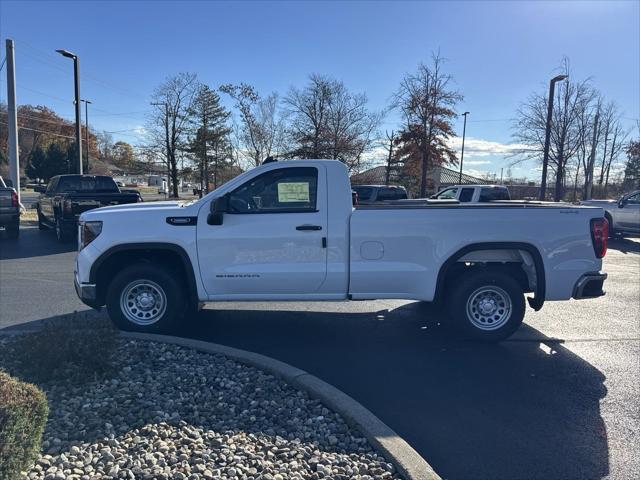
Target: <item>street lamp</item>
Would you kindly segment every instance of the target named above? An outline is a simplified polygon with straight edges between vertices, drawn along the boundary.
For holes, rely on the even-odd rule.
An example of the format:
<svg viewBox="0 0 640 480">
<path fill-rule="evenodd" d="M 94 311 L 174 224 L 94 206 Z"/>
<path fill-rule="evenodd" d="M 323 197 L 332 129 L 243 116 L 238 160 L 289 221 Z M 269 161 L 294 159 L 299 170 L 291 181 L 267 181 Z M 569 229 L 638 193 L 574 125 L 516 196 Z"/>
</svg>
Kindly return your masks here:
<svg viewBox="0 0 640 480">
<path fill-rule="evenodd" d="M 79 166 L 79 173 L 82 174 L 83 170 L 81 138 L 81 129 L 80 125 L 81 119 L 80 90 L 79 79 L 79 60 L 78 56 L 64 49 L 55 50 L 63 56 L 74 60 L 74 73 L 75 95 L 75 121 L 76 153 Z"/>
<path fill-rule="evenodd" d="M 470 112 L 467 111 L 462 114 L 464 117 L 463 134 L 462 143 L 461 158 L 460 165 L 459 180 L 458 184 L 462 184 L 463 159 L 464 157 L 464 147 L 465 143 L 466 129 L 467 116 Z"/>
<path fill-rule="evenodd" d="M 559 75 L 551 79 L 550 83 L 547 115 L 545 137 L 543 160 L 543 164 L 540 194 L 539 198 L 541 201 L 545 200 L 548 162 L 550 143 L 550 137 L 552 120 L 553 106 L 555 87 L 555 83 L 566 79 L 569 75 Z"/>
<path fill-rule="evenodd" d="M 87 173 L 88 173 L 90 169 L 89 164 L 89 136 L 88 138 L 89 133 L 88 128 L 88 104 L 92 104 L 92 102 L 88 100 L 80 99 L 82 100 L 80 101 L 85 103 L 85 143 L 86 153 Z"/>
</svg>

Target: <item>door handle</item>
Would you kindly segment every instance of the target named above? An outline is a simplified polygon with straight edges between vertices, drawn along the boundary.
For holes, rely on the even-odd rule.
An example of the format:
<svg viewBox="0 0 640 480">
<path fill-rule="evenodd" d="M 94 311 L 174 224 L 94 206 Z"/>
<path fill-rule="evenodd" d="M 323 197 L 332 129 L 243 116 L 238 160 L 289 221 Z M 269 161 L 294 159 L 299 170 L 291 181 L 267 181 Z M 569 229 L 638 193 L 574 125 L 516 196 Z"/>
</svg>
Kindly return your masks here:
<svg viewBox="0 0 640 480">
<path fill-rule="evenodd" d="M 322 230 L 322 227 L 317 225 L 300 225 L 296 227 L 296 230 L 301 231 L 317 231 Z"/>
</svg>

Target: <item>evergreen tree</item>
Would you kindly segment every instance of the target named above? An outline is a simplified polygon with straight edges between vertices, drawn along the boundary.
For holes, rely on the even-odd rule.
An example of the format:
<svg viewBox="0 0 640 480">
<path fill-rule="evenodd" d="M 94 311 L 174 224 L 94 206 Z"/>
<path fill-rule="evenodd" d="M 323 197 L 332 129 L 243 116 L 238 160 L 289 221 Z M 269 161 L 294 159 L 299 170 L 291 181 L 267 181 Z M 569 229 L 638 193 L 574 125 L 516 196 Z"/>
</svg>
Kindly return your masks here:
<svg viewBox="0 0 640 480">
<path fill-rule="evenodd" d="M 202 186 L 205 193 L 209 192 L 209 184 L 212 180 L 215 189 L 218 185 L 221 173 L 226 168 L 230 167 L 230 142 L 229 137 L 230 129 L 227 124 L 230 113 L 220 103 L 220 96 L 206 85 L 200 85 L 195 96 L 189 114 L 191 127 L 191 136 L 187 150 L 195 157 L 199 172 Z"/>
<path fill-rule="evenodd" d="M 47 156 L 44 150 L 38 145 L 32 152 L 28 163 L 25 168 L 25 174 L 32 179 L 42 179 L 48 181 L 50 177 L 47 168 Z"/>
<path fill-rule="evenodd" d="M 626 189 L 633 190 L 640 187 L 640 140 L 630 141 L 627 150 L 627 154 L 628 158 L 624 174 L 624 185 Z"/>
</svg>

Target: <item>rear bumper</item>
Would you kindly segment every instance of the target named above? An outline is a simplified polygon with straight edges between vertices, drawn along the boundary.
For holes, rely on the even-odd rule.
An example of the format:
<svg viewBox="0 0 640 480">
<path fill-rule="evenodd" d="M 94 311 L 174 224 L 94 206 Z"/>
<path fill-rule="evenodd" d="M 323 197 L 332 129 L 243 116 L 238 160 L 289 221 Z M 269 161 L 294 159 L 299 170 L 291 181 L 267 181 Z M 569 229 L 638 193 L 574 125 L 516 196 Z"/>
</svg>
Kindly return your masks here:
<svg viewBox="0 0 640 480">
<path fill-rule="evenodd" d="M 577 281 L 574 287 L 572 298 L 577 299 L 597 298 L 605 295 L 603 288 L 604 281 L 606 280 L 608 275 L 605 273 L 594 272 L 585 274 Z"/>
<path fill-rule="evenodd" d="M 79 281 L 77 271 L 74 276 L 74 284 L 76 292 L 81 301 L 92 308 L 96 308 L 100 306 L 97 301 L 96 286 L 95 284 L 81 283 Z"/>
<path fill-rule="evenodd" d="M 4 213 L 6 212 L 0 212 L 0 225 L 8 225 L 13 224 L 20 221 L 20 215 L 19 211 L 15 211 L 17 212 Z"/>
</svg>

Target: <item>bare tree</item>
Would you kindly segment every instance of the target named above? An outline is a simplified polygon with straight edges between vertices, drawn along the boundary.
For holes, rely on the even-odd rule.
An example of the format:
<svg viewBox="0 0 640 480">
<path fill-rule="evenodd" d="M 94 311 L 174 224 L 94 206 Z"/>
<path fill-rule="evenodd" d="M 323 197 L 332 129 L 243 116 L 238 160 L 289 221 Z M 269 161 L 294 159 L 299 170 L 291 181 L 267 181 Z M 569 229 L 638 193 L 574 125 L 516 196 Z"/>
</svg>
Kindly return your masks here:
<svg viewBox="0 0 640 480">
<path fill-rule="evenodd" d="M 367 109 L 367 95 L 351 93 L 342 82 L 317 74 L 311 74 L 307 85 L 301 89 L 292 87 L 284 100 L 290 118 L 289 129 L 291 140 L 291 155 L 300 158 L 328 158 L 340 160 L 351 170 L 357 169 L 361 162 L 363 154 L 372 147 L 375 139 L 375 131 L 382 115 Z"/>
<path fill-rule="evenodd" d="M 592 140 L 586 137 L 585 123 L 590 117 L 585 117 L 585 109 L 590 108 L 597 97 L 597 93 L 587 80 L 582 82 L 564 81 L 556 89 L 550 139 L 549 160 L 549 167 L 555 175 L 555 201 L 563 199 L 567 173 L 577 161 L 575 157 L 581 149 L 587 148 L 584 143 Z M 516 163 L 533 159 L 542 162 L 545 138 L 548 97 L 546 93 L 535 92 L 518 108 L 513 128 L 513 139 L 526 146 L 517 152 Z M 564 59 L 561 68 L 565 74 L 569 73 L 568 59 Z M 588 164 L 583 166 L 585 176 L 591 170 Z M 589 156 L 585 156 L 584 161 L 588 163 Z"/>
<path fill-rule="evenodd" d="M 180 151 L 186 143 L 189 126 L 189 118 L 195 93 L 198 85 L 196 75 L 191 73 L 181 73 L 168 78 L 154 90 L 151 103 L 154 109 L 148 120 L 148 126 L 150 149 L 157 151 L 159 144 L 163 146 L 164 161 L 167 165 L 173 197 L 178 197 L 178 170 L 177 161 Z"/>
<path fill-rule="evenodd" d="M 455 163 L 457 159 L 455 152 L 446 143 L 454 134 L 452 121 L 456 116 L 455 108 L 458 102 L 463 101 L 463 96 L 456 90 L 452 89 L 453 78 L 443 71 L 445 59 L 438 53 L 432 53 L 430 64 L 421 63 L 415 73 L 405 75 L 394 97 L 394 106 L 400 109 L 404 117 L 405 127 L 398 133 L 403 146 L 399 151 L 406 151 L 409 157 L 417 153 L 420 157 L 420 197 L 426 196 L 428 171 L 436 164 Z"/>
<path fill-rule="evenodd" d="M 264 98 L 260 97 L 255 88 L 247 84 L 242 83 L 238 85 L 226 84 L 221 86 L 220 91 L 224 92 L 236 101 L 235 105 L 240 117 L 240 127 L 238 136 L 240 151 L 250 158 L 254 166 L 260 165 L 265 158 L 271 156 L 277 152 L 282 153 L 284 132 L 283 119 L 278 110 L 278 96 L 275 92 Z"/>
</svg>

